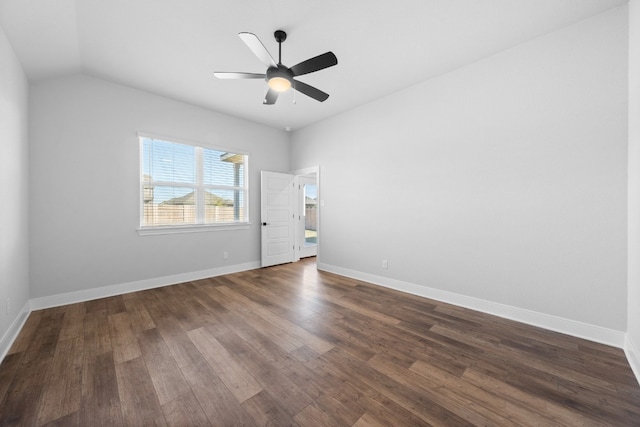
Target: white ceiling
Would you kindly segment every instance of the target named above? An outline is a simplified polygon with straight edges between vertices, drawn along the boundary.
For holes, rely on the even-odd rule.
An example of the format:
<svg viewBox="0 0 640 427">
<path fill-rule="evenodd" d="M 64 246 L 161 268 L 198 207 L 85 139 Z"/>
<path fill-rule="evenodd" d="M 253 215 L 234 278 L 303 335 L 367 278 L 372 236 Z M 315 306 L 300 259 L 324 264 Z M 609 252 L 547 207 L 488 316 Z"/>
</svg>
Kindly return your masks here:
<svg viewBox="0 0 640 427">
<path fill-rule="evenodd" d="M 622 4 L 628 0 L 211 0 L 0 0 L 0 23 L 30 79 L 34 80 L 80 72 L 278 128 L 290 127 L 294 130 L 386 95 Z M 261 80 L 217 80 L 212 71 L 243 71 L 264 73 L 265 68 L 237 36 L 240 31 L 255 33 L 277 61 L 277 46 L 272 33 L 277 29 L 284 29 L 289 35 L 282 48 L 283 63 L 289 66 L 330 50 L 339 58 L 337 66 L 298 78 L 330 94 L 328 101 L 320 103 L 301 94 L 286 93 L 272 106 L 261 105 L 267 84 Z"/>
</svg>

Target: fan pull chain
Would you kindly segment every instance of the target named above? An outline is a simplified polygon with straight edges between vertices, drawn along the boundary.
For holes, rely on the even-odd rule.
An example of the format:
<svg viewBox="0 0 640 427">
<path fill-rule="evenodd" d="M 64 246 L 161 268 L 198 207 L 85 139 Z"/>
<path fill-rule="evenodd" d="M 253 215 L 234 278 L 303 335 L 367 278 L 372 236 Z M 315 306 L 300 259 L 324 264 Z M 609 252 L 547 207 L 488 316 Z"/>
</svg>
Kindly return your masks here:
<svg viewBox="0 0 640 427">
<path fill-rule="evenodd" d="M 293 92 L 293 104 L 295 105 L 297 103 L 296 100 L 296 94 L 297 90 L 295 90 L 295 84 L 294 82 L 293 89 L 294 89 Z"/>
</svg>

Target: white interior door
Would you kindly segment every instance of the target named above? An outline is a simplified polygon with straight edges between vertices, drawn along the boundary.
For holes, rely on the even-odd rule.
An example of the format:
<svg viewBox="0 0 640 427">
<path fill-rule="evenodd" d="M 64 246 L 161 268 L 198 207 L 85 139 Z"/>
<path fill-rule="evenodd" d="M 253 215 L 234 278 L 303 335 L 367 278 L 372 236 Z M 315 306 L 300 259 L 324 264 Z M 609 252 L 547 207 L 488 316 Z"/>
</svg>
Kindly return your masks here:
<svg viewBox="0 0 640 427">
<path fill-rule="evenodd" d="M 294 261 L 295 253 L 295 200 L 294 185 L 295 175 L 273 172 L 261 171 L 261 225 L 262 267 L 285 263 Z"/>
</svg>

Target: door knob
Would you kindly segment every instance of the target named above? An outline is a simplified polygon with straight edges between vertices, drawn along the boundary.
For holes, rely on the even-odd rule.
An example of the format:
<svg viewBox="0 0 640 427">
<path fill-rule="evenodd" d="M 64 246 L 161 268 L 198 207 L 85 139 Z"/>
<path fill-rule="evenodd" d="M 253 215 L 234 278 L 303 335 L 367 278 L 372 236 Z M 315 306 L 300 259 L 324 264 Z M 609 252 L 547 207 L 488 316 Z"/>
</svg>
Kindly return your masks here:
<svg viewBox="0 0 640 427">
<path fill-rule="evenodd" d="M 267 226 L 269 224 L 267 222 L 263 222 L 262 224 L 263 226 Z"/>
</svg>

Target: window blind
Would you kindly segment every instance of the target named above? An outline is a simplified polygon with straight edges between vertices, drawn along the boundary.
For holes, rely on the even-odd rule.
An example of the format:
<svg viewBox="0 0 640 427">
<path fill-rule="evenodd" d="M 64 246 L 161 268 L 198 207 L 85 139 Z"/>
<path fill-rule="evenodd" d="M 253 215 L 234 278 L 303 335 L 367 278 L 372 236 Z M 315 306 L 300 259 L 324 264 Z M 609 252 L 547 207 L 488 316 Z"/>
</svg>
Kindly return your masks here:
<svg viewBox="0 0 640 427">
<path fill-rule="evenodd" d="M 248 221 L 247 199 L 248 201 L 247 170 L 248 156 L 244 154 L 146 137 L 140 137 L 141 169 L 141 228 L 247 223 Z"/>
</svg>

